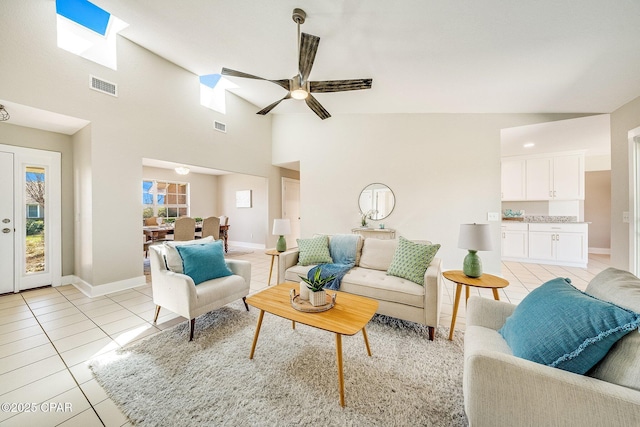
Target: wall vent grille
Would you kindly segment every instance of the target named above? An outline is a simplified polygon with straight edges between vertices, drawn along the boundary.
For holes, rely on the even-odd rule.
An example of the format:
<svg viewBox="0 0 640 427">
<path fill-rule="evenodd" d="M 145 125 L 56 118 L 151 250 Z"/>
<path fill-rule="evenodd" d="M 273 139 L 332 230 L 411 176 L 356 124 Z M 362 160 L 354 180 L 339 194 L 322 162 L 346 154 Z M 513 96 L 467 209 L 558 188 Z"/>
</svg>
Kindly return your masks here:
<svg viewBox="0 0 640 427">
<path fill-rule="evenodd" d="M 91 89 L 113 96 L 118 97 L 117 90 L 117 84 L 109 82 L 97 77 L 90 75 L 90 89 Z"/>
<path fill-rule="evenodd" d="M 226 124 L 222 123 L 223 122 L 214 121 L 214 129 L 221 132 L 226 133 Z"/>
</svg>

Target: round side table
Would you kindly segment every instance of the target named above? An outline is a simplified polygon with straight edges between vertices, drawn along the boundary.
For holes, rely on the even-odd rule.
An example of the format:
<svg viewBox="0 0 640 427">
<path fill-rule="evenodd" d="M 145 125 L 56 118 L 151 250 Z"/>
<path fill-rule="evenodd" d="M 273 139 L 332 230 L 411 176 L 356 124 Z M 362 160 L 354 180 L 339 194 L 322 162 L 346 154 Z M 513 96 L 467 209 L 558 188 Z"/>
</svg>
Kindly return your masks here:
<svg viewBox="0 0 640 427">
<path fill-rule="evenodd" d="M 466 286 L 466 300 L 468 300 L 471 286 L 479 288 L 483 288 L 492 289 L 494 298 L 495 300 L 499 300 L 498 289 L 507 287 L 509 284 L 508 280 L 489 274 L 485 273 L 481 276 L 477 278 L 468 277 L 460 270 L 451 270 L 443 272 L 443 277 L 457 284 L 456 290 L 451 325 L 450 329 L 449 340 L 452 340 L 453 336 L 461 292 L 462 286 Z"/>
<path fill-rule="evenodd" d="M 271 262 L 269 275 L 268 282 L 268 286 L 270 286 L 271 282 L 273 268 L 275 259 L 278 258 L 281 252 L 279 252 L 275 249 L 270 249 L 266 251 L 265 250 L 265 254 L 271 256 Z M 279 270 L 278 273 L 279 275 Z"/>
</svg>

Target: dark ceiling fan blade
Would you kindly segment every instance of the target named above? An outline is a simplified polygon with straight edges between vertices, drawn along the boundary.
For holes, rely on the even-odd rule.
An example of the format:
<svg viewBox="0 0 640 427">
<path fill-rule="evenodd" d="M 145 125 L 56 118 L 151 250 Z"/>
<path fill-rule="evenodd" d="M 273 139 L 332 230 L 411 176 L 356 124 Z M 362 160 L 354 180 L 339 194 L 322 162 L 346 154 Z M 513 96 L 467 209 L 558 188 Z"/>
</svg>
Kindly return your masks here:
<svg viewBox="0 0 640 427">
<path fill-rule="evenodd" d="M 314 62 L 320 39 L 319 37 L 304 33 L 302 33 L 301 36 L 300 46 L 299 69 L 303 82 L 307 80 L 311 71 Z"/>
<path fill-rule="evenodd" d="M 326 110 L 310 93 L 305 100 L 305 101 L 310 108 L 323 120 L 328 118 L 332 116 Z"/>
<path fill-rule="evenodd" d="M 221 74 L 227 76 L 255 79 L 268 81 L 276 84 L 288 91 L 290 88 L 289 79 L 275 80 L 271 80 L 267 79 L 257 76 L 242 72 L 226 68 L 222 68 Z"/>
<path fill-rule="evenodd" d="M 265 115 L 268 113 L 274 108 L 282 101 L 290 98 L 289 92 L 286 96 L 279 100 L 273 103 L 259 111 L 255 114 L 263 115 Z"/>
<path fill-rule="evenodd" d="M 372 85 L 372 79 L 353 79 L 349 80 L 315 81 L 309 82 L 310 86 L 310 91 L 314 93 L 318 93 L 335 92 L 355 90 L 370 89 Z"/>
</svg>

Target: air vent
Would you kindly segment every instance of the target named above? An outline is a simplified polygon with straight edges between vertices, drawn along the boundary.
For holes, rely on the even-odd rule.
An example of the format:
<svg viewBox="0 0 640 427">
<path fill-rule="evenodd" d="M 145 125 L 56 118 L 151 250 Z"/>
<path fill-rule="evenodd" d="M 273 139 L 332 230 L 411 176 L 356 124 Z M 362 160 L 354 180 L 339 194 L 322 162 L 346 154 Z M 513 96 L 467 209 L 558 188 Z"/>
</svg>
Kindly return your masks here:
<svg viewBox="0 0 640 427">
<path fill-rule="evenodd" d="M 214 129 L 221 132 L 226 133 L 226 124 L 216 121 L 214 121 Z"/>
<path fill-rule="evenodd" d="M 90 89 L 91 89 L 113 96 L 117 97 L 117 84 L 109 82 L 94 76 L 90 75 Z"/>
</svg>

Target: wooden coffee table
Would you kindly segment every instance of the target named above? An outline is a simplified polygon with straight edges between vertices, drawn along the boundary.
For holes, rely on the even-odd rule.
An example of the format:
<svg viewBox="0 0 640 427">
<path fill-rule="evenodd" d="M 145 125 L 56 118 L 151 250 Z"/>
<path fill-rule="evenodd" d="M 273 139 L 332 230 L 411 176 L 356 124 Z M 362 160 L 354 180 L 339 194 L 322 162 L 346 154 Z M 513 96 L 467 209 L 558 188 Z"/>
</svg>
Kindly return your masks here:
<svg viewBox="0 0 640 427">
<path fill-rule="evenodd" d="M 263 318 L 265 312 L 273 314 L 292 321 L 292 326 L 295 330 L 295 322 L 300 323 L 328 331 L 336 334 L 336 349 L 340 402 L 341 406 L 345 407 L 342 349 L 342 335 L 353 335 L 362 330 L 362 332 L 368 355 L 372 356 L 365 327 L 377 310 L 378 302 L 368 298 L 337 291 L 329 291 L 329 293 L 337 292 L 336 304 L 330 310 L 317 313 L 310 313 L 298 311 L 291 306 L 289 293 L 291 289 L 299 290 L 299 283 L 286 282 L 247 297 L 246 302 L 260 310 L 249 359 L 253 358 Z"/>
</svg>

